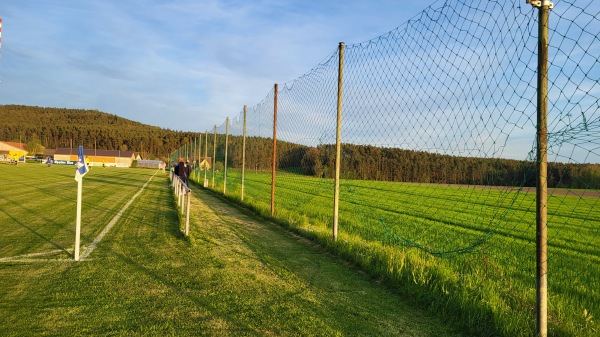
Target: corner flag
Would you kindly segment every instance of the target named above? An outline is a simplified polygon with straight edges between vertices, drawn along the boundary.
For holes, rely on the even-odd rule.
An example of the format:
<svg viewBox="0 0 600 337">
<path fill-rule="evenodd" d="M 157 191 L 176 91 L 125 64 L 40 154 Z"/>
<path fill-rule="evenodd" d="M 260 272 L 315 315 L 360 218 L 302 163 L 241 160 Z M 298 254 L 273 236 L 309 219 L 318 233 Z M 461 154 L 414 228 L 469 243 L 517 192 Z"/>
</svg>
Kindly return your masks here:
<svg viewBox="0 0 600 337">
<path fill-rule="evenodd" d="M 81 181 L 82 177 L 88 172 L 88 167 L 85 161 L 85 158 L 83 152 L 83 148 L 80 144 L 78 152 L 78 159 L 76 164 L 77 170 L 76 168 L 75 179 L 77 181 Z"/>
</svg>

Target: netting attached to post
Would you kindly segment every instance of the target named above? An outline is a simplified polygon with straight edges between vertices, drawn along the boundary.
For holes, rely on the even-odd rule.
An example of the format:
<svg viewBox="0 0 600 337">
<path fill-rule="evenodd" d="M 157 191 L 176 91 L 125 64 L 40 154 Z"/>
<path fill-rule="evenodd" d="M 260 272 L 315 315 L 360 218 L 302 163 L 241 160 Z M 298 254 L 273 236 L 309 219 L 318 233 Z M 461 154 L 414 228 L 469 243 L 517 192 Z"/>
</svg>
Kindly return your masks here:
<svg viewBox="0 0 600 337">
<path fill-rule="evenodd" d="M 362 43 L 345 45 L 339 226 L 339 241 L 333 248 L 393 280 L 400 280 L 417 292 L 427 289 L 436 300 L 432 306 L 444 313 L 450 303 L 464 303 L 459 309 L 466 321 L 494 321 L 495 331 L 507 335 L 532 335 L 535 330 L 535 237 L 537 12 L 524 2 L 482 1 L 438 1 L 401 26 L 381 36 Z M 548 149 L 548 243 L 550 304 L 548 321 L 550 334 L 587 336 L 599 330 L 596 316 L 600 315 L 600 65 L 600 2 L 588 1 L 555 1 L 550 15 Z M 329 243 L 332 223 L 335 151 L 338 57 L 336 49 L 320 64 L 301 77 L 279 86 L 277 132 L 277 217 L 310 236 Z M 247 126 L 244 203 L 265 214 L 269 214 L 274 90 L 258 104 L 247 108 Z M 227 171 L 227 194 L 238 197 L 241 192 L 242 112 L 231 120 Z M 224 167 L 224 125 L 218 128 L 216 168 Z"/>
</svg>

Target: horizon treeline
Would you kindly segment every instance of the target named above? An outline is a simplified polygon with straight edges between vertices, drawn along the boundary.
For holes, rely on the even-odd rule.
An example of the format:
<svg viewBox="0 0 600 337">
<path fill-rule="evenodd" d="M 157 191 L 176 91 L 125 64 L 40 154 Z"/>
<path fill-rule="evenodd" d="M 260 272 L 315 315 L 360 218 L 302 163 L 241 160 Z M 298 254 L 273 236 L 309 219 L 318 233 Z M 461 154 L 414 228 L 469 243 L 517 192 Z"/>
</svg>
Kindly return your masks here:
<svg viewBox="0 0 600 337">
<path fill-rule="evenodd" d="M 30 145 L 37 144 L 50 149 L 75 147 L 79 145 L 93 149 L 132 151 L 140 152 L 143 158 L 166 160 L 171 152 L 195 137 L 199 137 L 199 133 L 177 131 L 144 124 L 96 110 L 39 107 L 16 105 L 0 105 L 0 140 L 20 142 Z"/>
<path fill-rule="evenodd" d="M 342 144 L 341 171 L 341 179 L 350 179 L 420 183 L 534 187 L 536 183 L 536 163 L 532 161 L 523 161 L 510 159 L 462 157 L 396 148 L 387 148 L 368 145 Z M 335 145 L 327 144 L 310 147 L 277 140 L 277 169 L 317 177 L 334 178 Z M 548 163 L 548 184 L 550 188 L 600 189 L 600 164 Z M 271 169 L 272 151 L 272 139 L 268 138 L 248 137 L 246 141 L 246 170 L 266 171 Z M 241 168 L 242 160 L 242 136 L 230 136 L 228 147 L 228 168 Z M 218 135 L 217 144 L 217 167 L 222 167 L 225 149 L 225 135 Z"/>
<path fill-rule="evenodd" d="M 82 145 L 86 148 L 140 152 L 145 159 L 158 159 L 169 161 L 170 154 L 198 137 L 205 141 L 202 133 L 176 131 L 147 125 L 96 110 L 50 108 L 14 105 L 0 105 L 0 140 L 8 141 L 37 142 L 46 148 L 68 147 Z M 428 152 L 366 145 L 342 144 L 341 177 L 347 179 L 446 184 L 456 184 L 535 187 L 535 162 L 495 158 L 459 157 Z M 313 176 L 329 178 L 334 176 L 335 144 L 325 144 L 311 147 L 277 140 L 277 169 Z M 549 163 L 548 174 L 549 187 L 600 189 L 600 164 Z M 246 141 L 246 170 L 266 171 L 271 169 L 272 149 L 272 138 L 248 137 Z M 229 136 L 228 168 L 242 168 L 242 136 Z M 215 165 L 222 165 L 225 151 L 225 135 L 217 135 L 217 152 Z M 209 137 L 208 158 L 212 155 L 213 137 Z"/>
</svg>

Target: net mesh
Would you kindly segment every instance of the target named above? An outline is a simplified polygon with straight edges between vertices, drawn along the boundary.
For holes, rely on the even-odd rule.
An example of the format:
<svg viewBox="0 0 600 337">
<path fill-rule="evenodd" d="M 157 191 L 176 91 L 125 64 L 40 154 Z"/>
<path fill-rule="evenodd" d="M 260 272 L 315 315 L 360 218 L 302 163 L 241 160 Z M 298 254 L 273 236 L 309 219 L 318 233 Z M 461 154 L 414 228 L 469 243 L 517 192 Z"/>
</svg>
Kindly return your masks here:
<svg viewBox="0 0 600 337">
<path fill-rule="evenodd" d="M 339 218 L 340 237 L 348 242 L 358 241 L 384 247 L 393 253 L 418 251 L 425 265 L 434 264 L 437 271 L 425 276 L 412 273 L 412 281 L 432 286 L 431 278 L 440 277 L 447 297 L 460 296 L 470 304 L 483 302 L 506 335 L 531 335 L 535 329 L 536 240 L 536 126 L 538 11 L 523 2 L 483 1 L 438 1 L 401 26 L 372 40 L 344 46 L 342 140 Z M 549 284 L 551 300 L 549 323 L 553 333 L 572 335 L 591 335 L 599 328 L 592 315 L 600 313 L 600 201 L 600 3 L 585 1 L 556 1 L 550 15 L 548 118 L 548 224 Z M 242 181 L 244 111 L 216 129 L 216 188 L 235 198 L 243 198 L 246 203 L 265 215 L 270 209 L 274 98 L 277 94 L 277 167 L 275 195 L 275 216 L 304 231 L 326 235 L 332 228 L 339 52 L 335 49 L 324 61 L 302 76 L 273 90 L 259 103 L 246 109 L 245 177 Z M 226 145 L 228 170 L 224 171 Z"/>
</svg>

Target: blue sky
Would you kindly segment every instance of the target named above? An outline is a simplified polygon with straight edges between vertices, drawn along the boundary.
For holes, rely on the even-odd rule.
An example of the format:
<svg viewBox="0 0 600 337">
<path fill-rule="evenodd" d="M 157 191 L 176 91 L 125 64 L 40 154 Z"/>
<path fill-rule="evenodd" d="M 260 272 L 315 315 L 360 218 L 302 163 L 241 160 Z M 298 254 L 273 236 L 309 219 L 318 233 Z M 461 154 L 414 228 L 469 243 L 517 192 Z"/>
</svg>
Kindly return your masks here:
<svg viewBox="0 0 600 337">
<path fill-rule="evenodd" d="M 252 106 L 264 98 L 276 83 L 285 83 L 306 73 L 334 51 L 340 41 L 350 44 L 362 42 L 383 34 L 401 25 L 430 5 L 434 1 L 360 0 L 333 1 L 273 0 L 238 1 L 234 0 L 0 0 L 0 16 L 3 20 L 0 65 L 0 104 L 16 104 L 55 107 L 95 109 L 147 124 L 181 131 L 204 131 L 222 123 L 226 117 L 236 115 L 245 104 Z"/>
</svg>

